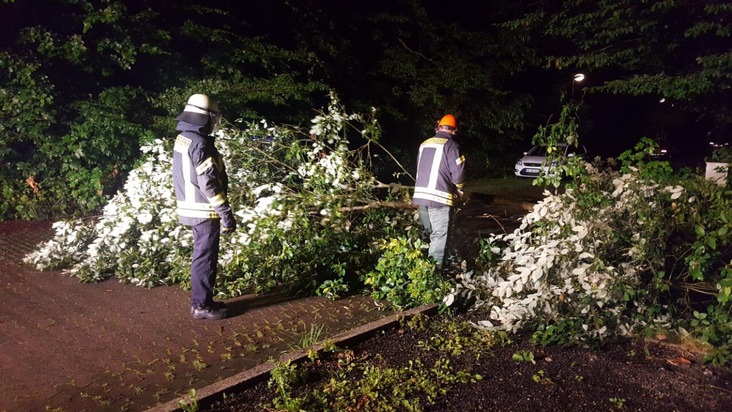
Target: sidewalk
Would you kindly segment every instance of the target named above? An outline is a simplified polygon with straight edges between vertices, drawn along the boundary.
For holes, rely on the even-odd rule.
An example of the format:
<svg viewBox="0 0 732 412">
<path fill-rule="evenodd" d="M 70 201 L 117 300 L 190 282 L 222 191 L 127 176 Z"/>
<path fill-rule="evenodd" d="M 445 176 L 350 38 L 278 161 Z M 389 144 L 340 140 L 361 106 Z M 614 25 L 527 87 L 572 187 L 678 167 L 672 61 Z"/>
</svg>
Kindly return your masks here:
<svg viewBox="0 0 732 412">
<path fill-rule="evenodd" d="M 193 389 L 216 388 L 252 369 L 301 347 L 300 342 L 311 330 L 322 327 L 321 339 L 352 334 L 394 319 L 394 312 L 379 311 L 371 298 L 358 295 L 333 302 L 319 297 L 292 298 L 282 294 L 248 295 L 227 301 L 232 317 L 221 321 L 194 321 L 189 314 L 189 293 L 176 286 L 146 289 L 110 280 L 101 283 L 85 284 L 60 272 L 39 272 L 22 263 L 22 258 L 42 241 L 52 238 L 51 222 L 0 222 L 0 282 L 3 300 L 0 313 L 0 411 L 137 411 L 172 403 Z M 470 240 L 498 230 L 511 230 L 531 205 L 525 202 L 510 201 L 492 196 L 476 195 L 456 216 L 465 249 L 475 248 L 478 243 Z"/>
<path fill-rule="evenodd" d="M 59 272 L 39 272 L 21 263 L 22 257 L 42 241 L 52 237 L 51 222 L 0 222 L 0 278 L 3 301 L 0 314 L 0 411 L 57 411 L 143 410 L 187 394 L 190 389 L 203 387 L 278 357 L 284 352 L 300 347 L 300 340 L 313 328 L 323 327 L 323 338 L 336 335 L 387 316 L 389 312 L 379 311 L 370 298 L 356 296 L 333 302 L 323 298 L 311 297 L 295 299 L 279 294 L 244 296 L 228 301 L 233 316 L 223 321 L 194 321 L 189 314 L 189 293 L 176 286 L 145 289 L 111 280 L 95 284 L 84 284 Z"/>
</svg>

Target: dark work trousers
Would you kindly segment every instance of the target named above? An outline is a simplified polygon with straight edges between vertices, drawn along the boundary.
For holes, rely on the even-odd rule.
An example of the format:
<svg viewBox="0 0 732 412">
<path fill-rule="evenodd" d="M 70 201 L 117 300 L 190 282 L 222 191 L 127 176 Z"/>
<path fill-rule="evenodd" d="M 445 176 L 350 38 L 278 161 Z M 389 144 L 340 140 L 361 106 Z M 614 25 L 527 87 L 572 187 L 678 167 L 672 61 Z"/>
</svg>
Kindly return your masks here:
<svg viewBox="0 0 732 412">
<path fill-rule="evenodd" d="M 193 231 L 194 243 L 191 265 L 191 305 L 194 307 L 200 307 L 208 305 L 213 302 L 213 290 L 216 280 L 218 256 L 220 239 L 220 219 L 210 219 L 192 227 Z"/>
</svg>

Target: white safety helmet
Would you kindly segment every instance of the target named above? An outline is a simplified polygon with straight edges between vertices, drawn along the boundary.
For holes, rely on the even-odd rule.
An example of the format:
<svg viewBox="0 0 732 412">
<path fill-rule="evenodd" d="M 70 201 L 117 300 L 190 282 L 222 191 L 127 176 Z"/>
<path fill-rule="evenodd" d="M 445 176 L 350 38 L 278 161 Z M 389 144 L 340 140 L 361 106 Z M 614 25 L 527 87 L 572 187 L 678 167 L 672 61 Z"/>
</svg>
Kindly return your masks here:
<svg viewBox="0 0 732 412">
<path fill-rule="evenodd" d="M 211 134 L 217 132 L 220 120 L 220 116 L 218 104 L 215 100 L 204 94 L 194 94 L 189 97 L 182 113 L 180 113 L 175 119 L 197 126 L 202 126 L 211 125 Z"/>
</svg>

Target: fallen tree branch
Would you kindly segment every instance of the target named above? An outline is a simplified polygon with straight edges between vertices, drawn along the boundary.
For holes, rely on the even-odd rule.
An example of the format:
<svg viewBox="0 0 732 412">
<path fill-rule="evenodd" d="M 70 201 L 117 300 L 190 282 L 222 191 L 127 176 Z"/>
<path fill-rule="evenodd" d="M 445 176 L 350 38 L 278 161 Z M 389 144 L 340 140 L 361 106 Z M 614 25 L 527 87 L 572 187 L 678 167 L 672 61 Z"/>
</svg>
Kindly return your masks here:
<svg viewBox="0 0 732 412">
<path fill-rule="evenodd" d="M 387 184 L 380 182 L 379 183 L 378 180 L 374 186 L 375 189 L 380 189 L 401 190 L 413 190 L 414 186 L 403 185 L 399 183 L 391 183 Z"/>
<path fill-rule="evenodd" d="M 408 202 L 400 201 L 376 201 L 365 205 L 339 208 L 341 211 L 348 212 L 379 208 L 386 208 L 409 209 L 415 209 L 418 207 Z"/>
</svg>

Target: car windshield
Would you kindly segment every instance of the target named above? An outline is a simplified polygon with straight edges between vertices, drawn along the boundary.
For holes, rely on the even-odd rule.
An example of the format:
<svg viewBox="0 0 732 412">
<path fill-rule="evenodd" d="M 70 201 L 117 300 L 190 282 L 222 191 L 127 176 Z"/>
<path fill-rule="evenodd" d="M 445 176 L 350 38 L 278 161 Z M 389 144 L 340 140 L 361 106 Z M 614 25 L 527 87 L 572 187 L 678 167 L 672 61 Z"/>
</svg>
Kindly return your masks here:
<svg viewBox="0 0 732 412">
<path fill-rule="evenodd" d="M 566 151 L 566 154 L 569 155 L 583 155 L 585 154 L 584 147 L 579 147 L 569 146 Z"/>
<path fill-rule="evenodd" d="M 546 147 L 538 146 L 534 146 L 525 154 L 528 156 L 546 156 Z"/>
<path fill-rule="evenodd" d="M 536 156 L 545 157 L 547 156 L 546 147 L 540 146 L 534 146 L 525 154 L 528 156 Z M 556 148 L 558 148 L 561 153 L 565 150 L 566 146 L 561 144 Z"/>
</svg>

